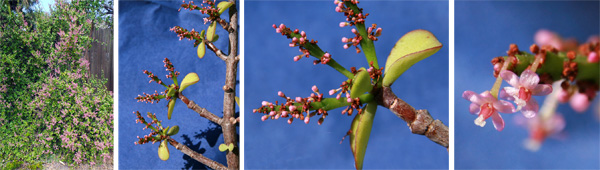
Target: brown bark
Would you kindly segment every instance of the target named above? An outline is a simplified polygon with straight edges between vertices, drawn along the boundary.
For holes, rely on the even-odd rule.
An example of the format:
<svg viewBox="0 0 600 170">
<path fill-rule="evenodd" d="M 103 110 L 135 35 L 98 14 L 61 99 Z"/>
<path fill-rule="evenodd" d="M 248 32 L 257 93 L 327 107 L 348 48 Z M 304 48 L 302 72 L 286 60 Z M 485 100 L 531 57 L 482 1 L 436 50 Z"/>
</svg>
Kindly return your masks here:
<svg viewBox="0 0 600 170">
<path fill-rule="evenodd" d="M 223 165 L 200 154 L 194 151 L 185 145 L 182 144 L 171 138 L 168 139 L 168 140 L 170 144 L 176 148 L 178 150 L 198 161 L 203 164 L 213 169 L 220 170 L 225 170 L 228 168 Z"/>
<path fill-rule="evenodd" d="M 446 148 L 450 147 L 449 146 L 449 136 L 448 127 L 439 120 L 434 120 L 427 110 L 417 110 L 415 109 L 407 103 L 397 97 L 393 92 L 390 87 L 382 87 L 378 93 L 376 100 L 377 100 L 378 104 L 383 106 L 387 108 L 400 118 L 406 121 L 412 133 L 417 134 L 424 135 L 432 141 Z"/>
<path fill-rule="evenodd" d="M 217 124 L 221 125 L 223 121 L 223 119 L 210 112 L 206 109 L 201 107 L 195 103 L 196 102 L 190 100 L 181 93 L 178 94 L 179 99 L 185 103 L 189 109 L 191 109 L 197 112 L 200 116 L 205 118 Z"/>
</svg>

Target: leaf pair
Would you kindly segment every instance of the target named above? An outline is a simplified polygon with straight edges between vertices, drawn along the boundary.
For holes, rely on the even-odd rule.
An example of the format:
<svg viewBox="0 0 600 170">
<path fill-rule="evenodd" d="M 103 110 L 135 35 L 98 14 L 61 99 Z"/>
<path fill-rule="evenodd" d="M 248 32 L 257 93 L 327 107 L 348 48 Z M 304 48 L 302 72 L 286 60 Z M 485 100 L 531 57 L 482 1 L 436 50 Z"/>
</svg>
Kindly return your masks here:
<svg viewBox="0 0 600 170">
<path fill-rule="evenodd" d="M 197 74 L 192 72 L 193 73 L 188 73 L 184 78 L 178 91 L 179 92 L 181 92 L 189 86 L 194 84 L 198 82 L 199 80 L 199 78 Z M 171 98 L 171 99 L 168 104 L 168 116 L 167 114 L 169 121 L 171 118 L 171 116 L 176 102 L 176 98 Z M 175 97 L 176 91 L 174 87 L 175 87 L 174 83 L 173 85 L 169 87 L 169 89 L 167 93 L 167 95 L 171 97 Z"/>
<path fill-rule="evenodd" d="M 443 46 L 431 32 L 424 30 L 415 30 L 406 34 L 398 40 L 387 59 L 385 70 L 385 75 L 383 81 L 383 85 L 388 87 L 401 75 L 409 68 L 416 63 L 430 56 L 438 51 Z M 374 101 L 367 103 L 365 111 L 363 113 L 356 115 L 352 123 L 350 133 L 350 145 L 354 156 L 356 169 L 362 169 L 367 146 L 369 140 L 374 118 L 377 108 L 377 103 Z M 368 72 L 363 67 L 355 76 L 350 96 L 354 98 L 366 92 L 371 91 L 372 86 Z"/>
</svg>

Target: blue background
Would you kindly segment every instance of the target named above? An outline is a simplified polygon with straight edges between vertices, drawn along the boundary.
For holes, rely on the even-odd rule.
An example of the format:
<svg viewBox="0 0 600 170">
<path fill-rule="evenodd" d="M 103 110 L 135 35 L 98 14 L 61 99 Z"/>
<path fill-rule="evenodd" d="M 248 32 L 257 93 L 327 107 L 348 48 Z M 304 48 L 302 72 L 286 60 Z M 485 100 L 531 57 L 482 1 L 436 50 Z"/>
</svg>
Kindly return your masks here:
<svg viewBox="0 0 600 170">
<path fill-rule="evenodd" d="M 491 2 L 457 1 L 455 5 L 455 38 L 456 42 L 455 65 L 455 162 L 456 169 L 579 169 L 600 169 L 600 158 L 599 125 L 597 116 L 598 98 L 584 114 L 576 114 L 568 104 L 559 105 L 558 111 L 565 116 L 567 124 L 565 130 L 567 134 L 566 140 L 549 139 L 545 141 L 538 152 L 531 152 L 522 147 L 522 141 L 528 137 L 528 131 L 521 127 L 516 125 L 513 120 L 520 112 L 511 115 L 502 114 L 506 124 L 505 128 L 501 133 L 495 130 L 490 119 L 484 128 L 474 125 L 475 116 L 470 114 L 468 110 L 469 102 L 461 97 L 462 93 L 466 90 L 470 90 L 480 93 L 491 88 L 495 80 L 493 76 L 493 68 L 490 62 L 493 57 L 505 55 L 510 43 L 516 43 L 522 50 L 529 51 L 529 46 L 534 43 L 533 37 L 538 30 L 544 28 L 554 31 L 564 37 L 574 37 L 580 42 L 585 42 L 590 35 L 596 35 L 600 32 L 599 21 L 599 1 L 582 2 L 553 2 L 545 1 L 511 2 L 507 1 Z M 536 98 L 541 104 L 544 98 Z"/>
<path fill-rule="evenodd" d="M 281 90 L 288 96 L 309 96 L 312 85 L 317 85 L 321 92 L 327 93 L 331 89 L 337 88 L 347 78 L 325 65 L 312 65 L 314 58 L 304 58 L 297 62 L 293 62 L 293 56 L 300 54 L 297 47 L 291 48 L 287 44 L 292 41 L 274 31 L 271 25 L 283 23 L 292 29 L 297 28 L 306 32 L 308 38 L 318 40 L 318 44 L 323 50 L 331 53 L 333 59 L 346 67 L 368 67 L 363 53 L 357 54 L 353 48 L 345 50 L 340 38 L 354 36 L 348 27 L 340 28 L 339 23 L 345 20 L 344 14 L 333 11 L 335 7 L 333 0 L 321 1 L 245 1 L 245 111 L 245 168 L 250 169 L 354 169 L 354 162 L 347 138 L 340 144 L 342 138 L 350 128 L 353 117 L 341 114 L 342 108 L 332 110 L 321 126 L 317 125 L 318 118 L 313 118 L 308 125 L 300 120 L 295 120 L 290 126 L 285 119 L 261 121 L 262 114 L 251 112 L 260 106 L 262 101 L 283 101 L 276 93 Z M 439 52 L 413 66 L 400 77 L 392 87 L 396 95 L 417 109 L 428 109 L 435 119 L 440 119 L 448 126 L 448 1 L 415 2 L 411 1 L 361 1 L 359 7 L 364 8 L 364 13 L 370 13 L 366 20 L 367 25 L 374 23 L 383 28 L 382 36 L 375 43 L 380 67 L 384 67 L 387 56 L 398 39 L 407 32 L 417 29 L 425 29 L 431 31 L 445 45 Z M 405 122 L 383 107 L 379 107 L 374 123 L 365 158 L 364 169 L 421 169 L 448 169 L 448 153 L 445 148 L 431 141 L 424 136 L 412 134 Z"/>
<path fill-rule="evenodd" d="M 191 100 L 218 116 L 222 117 L 223 101 L 223 92 L 222 87 L 225 81 L 225 62 L 215 56 L 212 51 L 208 51 L 203 59 L 198 58 L 192 41 L 185 39 L 180 41 L 176 34 L 168 29 L 177 25 L 190 30 L 194 28 L 199 31 L 209 26 L 203 24 L 202 15 L 199 11 L 191 11 L 183 9 L 178 13 L 181 1 L 172 2 L 163 1 L 157 2 L 125 1 L 119 2 L 119 149 L 119 169 L 160 169 L 205 168 L 204 166 L 186 156 L 180 151 L 169 145 L 170 159 L 166 161 L 159 160 L 157 152 L 159 143 L 154 144 L 134 145 L 137 140 L 136 136 L 143 136 L 149 134 L 150 130 L 141 131 L 144 125 L 135 123 L 136 116 L 132 111 L 140 111 L 147 120 L 146 112 L 156 113 L 159 120 L 163 120 L 163 126 L 180 125 L 180 132 L 173 138 L 207 157 L 226 165 L 226 160 L 224 152 L 219 152 L 218 147 L 223 141 L 221 129 L 185 106 L 179 99 L 176 104 L 171 121 L 167 119 L 167 100 L 162 100 L 157 104 L 149 104 L 137 102 L 133 99 L 144 92 L 152 94 L 155 90 L 164 91 L 164 87 L 153 82 L 148 84 L 149 78 L 141 71 L 150 70 L 167 84 L 172 84 L 171 80 L 165 78 L 166 72 L 162 62 L 165 57 L 170 59 L 177 71 L 181 72 L 179 82 L 187 73 L 196 72 L 201 80 L 197 83 L 185 89 L 184 94 Z M 219 26 L 217 32 L 221 38 L 214 44 L 226 53 L 228 46 L 227 34 Z M 222 17 L 228 20 L 227 11 Z"/>
</svg>

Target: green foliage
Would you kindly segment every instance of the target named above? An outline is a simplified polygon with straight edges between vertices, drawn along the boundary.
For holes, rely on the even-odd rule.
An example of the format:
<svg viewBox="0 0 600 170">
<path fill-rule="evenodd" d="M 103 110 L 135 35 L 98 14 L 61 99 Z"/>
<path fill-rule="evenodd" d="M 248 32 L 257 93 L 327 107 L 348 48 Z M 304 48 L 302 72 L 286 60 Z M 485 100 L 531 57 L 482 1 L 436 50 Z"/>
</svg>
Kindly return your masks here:
<svg viewBox="0 0 600 170">
<path fill-rule="evenodd" d="M 35 11 L 24 13 L 12 10 L 7 6 L 0 3 L 0 64 L 0 138 L 0 167 L 11 169 L 26 164 L 29 169 L 41 168 L 41 161 L 54 155 L 68 163 L 107 162 L 112 156 L 112 92 L 107 91 L 104 85 L 107 80 L 89 77 L 89 63 L 81 58 L 84 50 L 90 47 L 92 40 L 89 34 L 92 24 L 91 19 L 97 14 L 81 12 L 90 7 L 84 4 L 92 2 L 80 2 L 74 1 L 70 3 L 61 2 L 54 7 L 51 14 Z"/>
</svg>

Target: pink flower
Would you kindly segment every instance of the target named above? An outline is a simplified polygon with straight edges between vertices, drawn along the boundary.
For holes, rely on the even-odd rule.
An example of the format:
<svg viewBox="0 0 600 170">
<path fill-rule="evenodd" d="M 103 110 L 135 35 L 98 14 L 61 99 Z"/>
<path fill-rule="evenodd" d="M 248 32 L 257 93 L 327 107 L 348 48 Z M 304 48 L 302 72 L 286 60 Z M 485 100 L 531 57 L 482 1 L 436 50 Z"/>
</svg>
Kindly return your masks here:
<svg viewBox="0 0 600 170">
<path fill-rule="evenodd" d="M 565 126 L 566 123 L 562 115 L 558 113 L 554 113 L 550 117 L 538 116 L 531 118 L 515 117 L 516 124 L 522 125 L 528 129 L 529 133 L 529 139 L 526 139 L 524 144 L 526 148 L 532 151 L 537 151 L 541 146 L 544 140 L 550 137 L 560 138 L 560 135 Z"/>
<path fill-rule="evenodd" d="M 504 122 L 502 118 L 497 112 L 507 113 L 511 113 L 515 112 L 514 106 L 510 102 L 499 100 L 491 95 L 490 91 L 486 91 L 480 94 L 478 94 L 472 91 L 465 91 L 462 96 L 464 98 L 472 102 L 469 109 L 472 114 L 476 113 L 480 116 L 475 120 L 475 124 L 482 127 L 486 124 L 485 120 L 491 117 L 495 128 L 499 131 L 502 131 L 504 127 Z"/>
<path fill-rule="evenodd" d="M 521 78 L 511 71 L 504 70 L 499 75 L 513 87 L 506 87 L 501 91 L 499 97 L 505 99 L 514 101 L 517 105 L 517 111 L 521 109 L 521 111 L 525 117 L 530 118 L 534 117 L 537 113 L 539 109 L 539 106 L 537 102 L 531 95 L 541 96 L 550 94 L 552 91 L 552 86 L 547 84 L 539 84 L 539 78 L 537 74 L 530 70 L 526 70 L 521 73 Z"/>
</svg>

